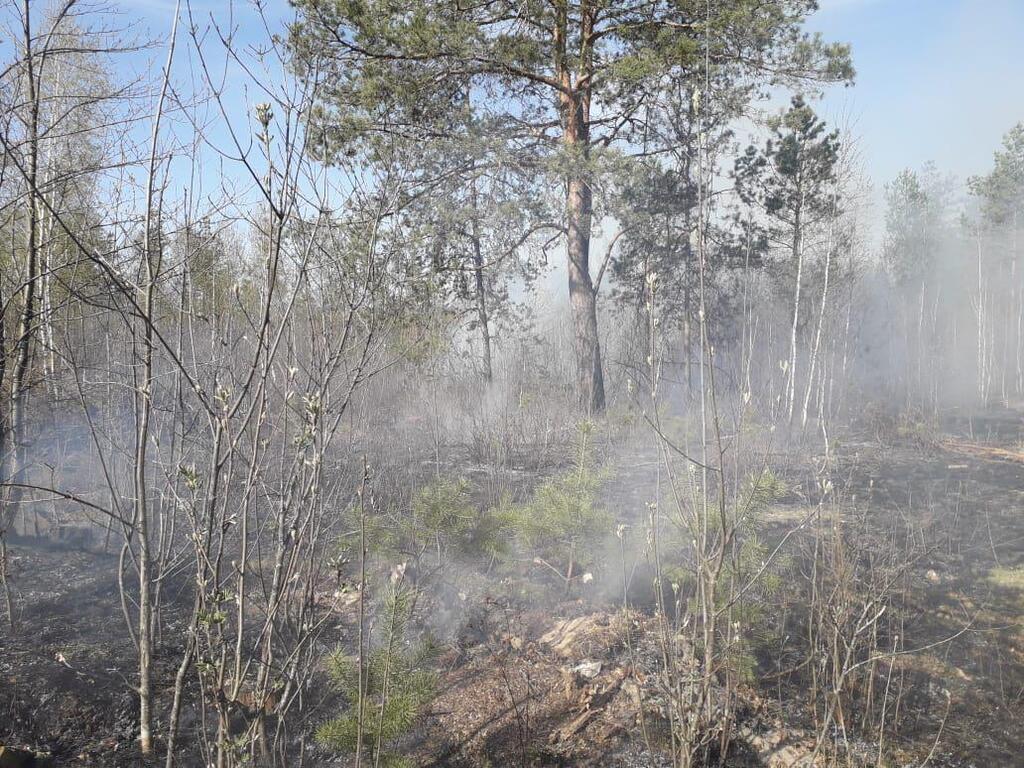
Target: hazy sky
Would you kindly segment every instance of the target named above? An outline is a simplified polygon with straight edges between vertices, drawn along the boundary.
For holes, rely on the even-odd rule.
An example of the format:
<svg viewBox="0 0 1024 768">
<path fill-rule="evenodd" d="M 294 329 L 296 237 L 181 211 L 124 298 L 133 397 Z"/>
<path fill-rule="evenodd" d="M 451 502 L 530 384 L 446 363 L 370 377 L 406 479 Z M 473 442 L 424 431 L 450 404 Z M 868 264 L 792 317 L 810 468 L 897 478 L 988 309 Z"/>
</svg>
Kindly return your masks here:
<svg viewBox="0 0 1024 768">
<path fill-rule="evenodd" d="M 861 156 L 874 187 L 876 235 L 883 185 L 904 168 L 917 168 L 933 160 L 943 172 L 964 180 L 967 176 L 987 171 L 1003 134 L 1024 117 L 1024 0 L 820 0 L 821 10 L 809 19 L 808 29 L 821 32 L 827 40 L 851 42 L 857 75 L 855 86 L 830 88 L 818 108 L 831 123 L 849 126 L 859 139 Z M 175 0 L 120 0 L 120 6 L 155 37 L 167 34 Z M 249 0 L 235 0 L 235 19 L 242 39 L 262 39 L 261 30 L 256 30 Z M 197 19 L 214 15 L 224 23 L 229 0 L 192 0 Z M 245 120 L 246 106 L 260 96 L 244 88 L 227 95 L 238 104 L 231 118 Z M 284 0 L 266 0 L 271 16 L 291 16 Z M 161 60 L 162 50 L 150 54 Z"/>
<path fill-rule="evenodd" d="M 862 155 L 870 175 L 878 188 L 905 167 L 918 168 L 929 160 L 960 178 L 986 171 L 1003 134 L 1024 118 L 1024 0 L 821 0 L 821 8 L 808 25 L 828 38 L 852 43 L 857 80 L 853 88 L 835 88 L 826 95 L 822 110 L 834 119 L 847 114 L 861 140 Z"/>
<path fill-rule="evenodd" d="M 905 167 L 917 167 L 929 160 L 962 178 L 985 170 L 1002 135 L 1015 123 L 1024 119 L 1024 0 L 820 0 L 821 10 L 810 19 L 809 27 L 831 40 L 851 42 L 858 79 L 854 87 L 831 89 L 821 108 L 833 120 L 848 118 L 861 138 L 863 154 L 869 172 L 878 187 Z M 155 35 L 166 28 L 174 0 L 121 0 L 121 8 L 138 14 Z M 221 16 L 228 0 L 193 0 L 193 8 L 201 18 L 211 11 Z M 271 0 L 267 5 L 288 15 L 284 0 Z M 247 1 L 235 2 L 239 18 L 244 18 Z"/>
</svg>

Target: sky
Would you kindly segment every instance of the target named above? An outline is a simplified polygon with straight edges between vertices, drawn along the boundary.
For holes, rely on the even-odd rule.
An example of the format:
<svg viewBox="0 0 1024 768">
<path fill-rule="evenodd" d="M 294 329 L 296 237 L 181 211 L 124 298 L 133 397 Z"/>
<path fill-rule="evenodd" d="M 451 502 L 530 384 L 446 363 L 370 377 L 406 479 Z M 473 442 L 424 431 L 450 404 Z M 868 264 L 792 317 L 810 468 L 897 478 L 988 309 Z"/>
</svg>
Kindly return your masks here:
<svg viewBox="0 0 1024 768">
<path fill-rule="evenodd" d="M 857 75 L 854 86 L 830 88 L 818 108 L 832 122 L 849 126 L 859 145 L 865 168 L 880 199 L 882 186 L 904 168 L 919 168 L 929 160 L 960 179 L 986 171 L 1004 133 L 1024 116 L 1024 0 L 820 0 L 820 10 L 810 18 L 807 29 L 822 33 L 826 39 L 851 43 Z M 175 0 L 120 0 L 119 6 L 156 37 L 166 34 Z M 223 19 L 229 0 L 193 0 L 193 10 L 197 17 L 212 14 Z M 234 0 L 235 13 L 243 40 L 249 32 L 245 24 L 247 0 Z M 272 15 L 289 16 L 285 0 L 264 0 Z"/>
<path fill-rule="evenodd" d="M 826 39 L 851 43 L 857 76 L 854 87 L 830 89 L 819 108 L 825 115 L 842 124 L 848 116 L 868 172 L 877 189 L 904 168 L 916 169 L 933 160 L 941 171 L 963 178 L 988 171 L 1003 134 L 1024 118 L 1024 0 L 821 0 L 821 9 L 809 22 L 808 28 L 822 33 Z"/>
<path fill-rule="evenodd" d="M 826 40 L 850 43 L 857 75 L 854 85 L 829 87 L 816 107 L 829 123 L 848 129 L 856 140 L 864 172 L 872 187 L 866 217 L 870 251 L 881 242 L 885 184 L 905 168 L 919 169 L 929 161 L 963 183 L 969 176 L 987 172 L 1004 133 L 1024 118 L 1024 0 L 819 0 L 820 8 L 808 21 L 807 30 L 821 33 Z M 264 40 L 264 30 L 257 28 L 249 0 L 191 0 L 195 18 L 215 17 L 222 25 L 231 8 L 240 42 Z M 115 0 L 127 17 L 138 20 L 138 30 L 155 38 L 167 36 L 176 0 Z M 259 94 L 230 88 L 226 97 L 233 102 L 232 119 L 246 134 L 244 123 Z M 291 16 L 285 0 L 262 0 L 268 16 L 282 21 Z M 556 259 L 546 280 L 555 296 L 565 291 L 560 259 Z M 608 233 L 603 230 L 595 235 L 595 253 L 603 254 Z M 164 53 L 156 49 L 150 55 L 160 67 Z M 139 56 L 133 64 L 142 69 L 148 64 Z"/>
<path fill-rule="evenodd" d="M 884 185 L 905 168 L 918 169 L 928 162 L 961 181 L 987 171 L 1004 134 L 1016 123 L 1024 120 L 1024 0 L 819 0 L 821 8 L 808 21 L 807 30 L 821 33 L 826 40 L 851 43 L 857 76 L 853 86 L 827 88 L 817 108 L 830 123 L 849 129 L 857 144 L 866 175 L 872 184 L 872 234 L 879 235 Z M 232 17 L 240 42 L 265 40 L 249 0 L 191 0 L 195 19 L 215 17 L 222 26 Z M 131 20 L 136 31 L 153 39 L 167 38 L 176 0 L 113 0 L 126 21 Z M 246 88 L 227 89 L 232 120 L 244 135 L 251 106 L 261 95 Z M 164 51 L 157 47 L 132 58 L 128 65 L 140 74 L 151 65 L 156 70 L 163 62 Z M 262 0 L 269 19 L 283 21 L 292 16 L 285 0 Z"/>
</svg>

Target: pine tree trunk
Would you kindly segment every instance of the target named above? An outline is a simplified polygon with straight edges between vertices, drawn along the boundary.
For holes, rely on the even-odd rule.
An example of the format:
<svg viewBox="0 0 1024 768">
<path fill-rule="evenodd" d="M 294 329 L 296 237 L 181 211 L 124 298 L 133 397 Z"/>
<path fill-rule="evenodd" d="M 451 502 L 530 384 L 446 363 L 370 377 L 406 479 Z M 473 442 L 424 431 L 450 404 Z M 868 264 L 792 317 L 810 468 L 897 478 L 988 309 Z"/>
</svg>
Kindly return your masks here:
<svg viewBox="0 0 1024 768">
<path fill-rule="evenodd" d="M 568 34 L 568 4 L 562 2 L 558 7 L 554 38 L 556 72 L 561 85 L 558 96 L 563 132 L 563 145 L 573 166 L 566 180 L 567 270 L 576 362 L 576 385 L 579 408 L 586 413 L 596 413 L 604 410 L 605 398 L 596 311 L 596 297 L 589 269 L 589 256 L 592 225 L 592 191 L 588 178 L 590 105 L 593 69 L 592 51 L 588 41 L 580 46 L 578 78 L 574 84 L 566 49 Z M 579 7 L 581 40 L 590 41 L 596 10 L 585 0 Z"/>
<path fill-rule="evenodd" d="M 483 372 L 485 381 L 490 382 L 493 376 L 491 340 L 489 329 L 489 320 L 486 296 L 486 286 L 484 276 L 484 263 L 477 222 L 478 206 L 476 184 L 475 179 L 472 186 L 472 205 L 474 216 L 471 223 L 471 237 L 472 241 L 477 311 L 483 349 Z"/>
<path fill-rule="evenodd" d="M 568 234 L 567 252 L 570 306 L 573 326 L 577 373 L 577 394 L 580 408 L 589 413 L 601 412 L 605 405 L 605 399 L 596 312 L 596 301 L 589 269 L 589 253 L 592 206 L 591 190 L 588 183 L 582 179 L 576 178 L 569 181 L 567 202 Z"/>
</svg>

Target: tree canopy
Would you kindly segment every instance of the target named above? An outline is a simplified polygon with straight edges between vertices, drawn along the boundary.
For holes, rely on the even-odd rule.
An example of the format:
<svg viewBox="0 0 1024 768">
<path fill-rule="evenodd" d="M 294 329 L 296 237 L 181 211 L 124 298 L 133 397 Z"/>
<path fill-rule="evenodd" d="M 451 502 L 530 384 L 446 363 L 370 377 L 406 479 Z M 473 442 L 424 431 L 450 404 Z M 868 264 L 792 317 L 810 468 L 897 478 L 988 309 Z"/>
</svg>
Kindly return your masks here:
<svg viewBox="0 0 1024 768">
<path fill-rule="evenodd" d="M 732 99 L 739 91 L 749 99 L 757 85 L 849 80 L 853 74 L 847 45 L 827 43 L 801 29 L 805 16 L 817 8 L 814 0 L 732 0 L 711 4 L 694 0 L 640 0 L 623 4 L 596 0 L 463 3 L 459 0 L 396 3 L 389 0 L 297 0 L 298 18 L 288 37 L 300 73 L 320 84 L 322 96 L 309 121 L 321 137 L 316 143 L 327 158 L 339 153 L 368 152 L 372 156 L 408 141 L 433 143 L 441 151 L 477 126 L 478 134 L 516 154 L 520 169 L 565 196 L 558 225 L 564 235 L 580 407 L 590 412 L 604 407 L 604 390 L 596 307 L 596 289 L 591 276 L 590 243 L 595 217 L 595 194 L 621 165 L 603 162 L 611 151 L 633 157 L 649 134 L 651 110 L 667 87 L 693 92 L 724 79 Z"/>
</svg>

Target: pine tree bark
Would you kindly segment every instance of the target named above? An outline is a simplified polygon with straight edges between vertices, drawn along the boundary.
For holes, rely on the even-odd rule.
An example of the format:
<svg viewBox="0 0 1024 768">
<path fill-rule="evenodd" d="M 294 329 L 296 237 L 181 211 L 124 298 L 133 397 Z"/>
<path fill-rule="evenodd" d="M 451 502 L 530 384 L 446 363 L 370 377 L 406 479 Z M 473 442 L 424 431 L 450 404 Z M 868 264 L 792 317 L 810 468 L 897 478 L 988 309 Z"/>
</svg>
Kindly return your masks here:
<svg viewBox="0 0 1024 768">
<path fill-rule="evenodd" d="M 592 212 L 592 196 L 589 184 L 584 179 L 570 179 L 568 186 L 567 215 L 568 225 L 567 253 L 570 305 L 574 335 L 574 344 L 576 357 L 578 402 L 581 409 L 589 413 L 601 412 L 605 405 L 605 398 L 596 311 L 596 300 L 589 268 L 589 253 Z"/>
<path fill-rule="evenodd" d="M 593 210 L 593 200 L 588 167 L 590 142 L 589 125 L 593 69 L 592 40 L 595 10 L 588 1 L 580 4 L 580 37 L 579 71 L 574 83 L 566 54 L 568 19 L 567 3 L 559 3 L 555 32 L 556 72 L 560 83 L 559 102 L 562 123 L 564 148 L 571 164 L 566 183 L 567 269 L 576 363 L 576 386 L 579 408 L 586 413 L 596 413 L 604 410 L 605 398 L 596 309 L 596 296 L 590 272 L 589 257 Z"/>
<path fill-rule="evenodd" d="M 471 222 L 471 236 L 473 248 L 473 258 L 478 322 L 480 329 L 483 352 L 482 360 L 484 380 L 491 383 L 493 375 L 491 337 L 489 330 L 489 320 L 484 273 L 484 262 L 481 242 L 477 220 L 478 210 L 478 202 L 476 184 L 474 179 L 471 192 L 472 198 L 473 218 Z"/>
</svg>

